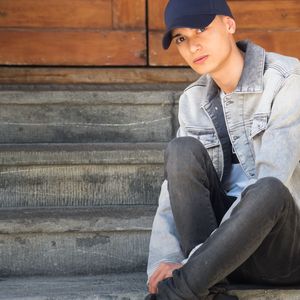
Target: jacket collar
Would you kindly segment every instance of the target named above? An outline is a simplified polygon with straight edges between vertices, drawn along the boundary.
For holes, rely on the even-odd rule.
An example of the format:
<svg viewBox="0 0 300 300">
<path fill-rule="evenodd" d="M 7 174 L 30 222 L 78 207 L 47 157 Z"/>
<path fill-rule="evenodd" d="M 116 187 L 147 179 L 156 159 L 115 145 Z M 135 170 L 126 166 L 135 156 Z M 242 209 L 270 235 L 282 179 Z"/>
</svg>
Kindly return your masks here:
<svg viewBox="0 0 300 300">
<path fill-rule="evenodd" d="M 254 44 L 249 41 L 241 41 L 237 43 L 238 48 L 244 52 L 245 52 L 245 61 L 243 71 L 239 82 L 235 92 L 242 93 L 258 93 L 263 91 L 263 78 L 265 63 L 265 50 L 259 46 Z"/>
<path fill-rule="evenodd" d="M 237 46 L 241 51 L 245 52 L 245 59 L 244 66 L 241 77 L 238 84 L 236 90 L 232 93 L 261 93 L 263 90 L 263 77 L 265 65 L 265 50 L 259 46 L 254 44 L 247 40 L 237 42 Z M 195 86 L 202 86 L 207 89 L 207 93 L 206 98 L 208 101 L 214 97 L 215 97 L 219 89 L 215 83 L 210 76 L 206 74 L 202 76 L 193 84 L 187 88 L 187 90 Z"/>
</svg>

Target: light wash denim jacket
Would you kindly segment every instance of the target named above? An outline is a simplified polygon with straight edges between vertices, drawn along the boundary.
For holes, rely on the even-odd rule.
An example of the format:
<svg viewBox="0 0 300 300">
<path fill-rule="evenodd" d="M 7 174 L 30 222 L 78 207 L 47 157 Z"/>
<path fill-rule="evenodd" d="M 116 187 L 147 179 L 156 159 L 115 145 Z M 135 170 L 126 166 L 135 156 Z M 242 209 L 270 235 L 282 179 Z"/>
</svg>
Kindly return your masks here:
<svg viewBox="0 0 300 300">
<path fill-rule="evenodd" d="M 297 59 L 276 54 L 266 52 L 260 47 L 248 41 L 238 42 L 238 47 L 245 52 L 245 63 L 241 78 L 237 87 L 233 93 L 227 95 L 222 103 L 228 132 L 235 152 L 244 171 L 252 184 L 259 178 L 270 176 L 280 179 L 289 189 L 298 205 L 300 206 L 300 71 L 300 64 Z M 223 167 L 223 154 L 216 131 L 206 109 L 217 88 L 215 84 L 209 75 L 203 75 L 185 90 L 179 101 L 179 122 L 180 126 L 177 136 L 191 136 L 201 141 L 208 151 L 218 175 L 222 179 Z M 162 185 L 158 208 L 154 220 L 149 250 L 148 267 L 147 271 L 149 278 L 161 262 L 182 262 L 185 258 L 181 252 L 170 204 L 166 180 Z"/>
</svg>

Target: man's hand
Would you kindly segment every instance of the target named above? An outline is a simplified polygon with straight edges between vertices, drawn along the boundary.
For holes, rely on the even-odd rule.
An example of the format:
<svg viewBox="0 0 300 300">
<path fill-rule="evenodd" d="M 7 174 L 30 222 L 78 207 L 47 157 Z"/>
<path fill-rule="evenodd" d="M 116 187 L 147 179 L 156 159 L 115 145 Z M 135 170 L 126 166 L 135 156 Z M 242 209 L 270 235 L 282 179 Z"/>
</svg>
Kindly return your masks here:
<svg viewBox="0 0 300 300">
<path fill-rule="evenodd" d="M 181 268 L 183 265 L 179 263 L 170 263 L 162 262 L 156 270 L 152 275 L 149 280 L 148 289 L 151 294 L 153 294 L 157 293 L 157 286 L 159 282 L 166 278 L 172 277 L 172 272 L 177 269 Z"/>
</svg>

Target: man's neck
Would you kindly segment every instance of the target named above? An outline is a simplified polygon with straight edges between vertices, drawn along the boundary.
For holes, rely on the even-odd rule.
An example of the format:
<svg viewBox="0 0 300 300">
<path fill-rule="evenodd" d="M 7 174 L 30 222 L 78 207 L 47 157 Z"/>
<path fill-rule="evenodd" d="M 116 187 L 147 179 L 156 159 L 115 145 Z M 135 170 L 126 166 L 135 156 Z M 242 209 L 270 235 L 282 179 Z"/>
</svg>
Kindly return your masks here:
<svg viewBox="0 0 300 300">
<path fill-rule="evenodd" d="M 212 74 L 210 74 L 213 79 L 222 91 L 227 94 L 233 92 L 236 88 L 238 84 L 241 77 L 244 65 L 244 56 L 243 52 L 240 51 L 238 47 L 235 46 L 233 49 L 231 54 L 226 61 L 222 67 L 217 71 Z"/>
</svg>

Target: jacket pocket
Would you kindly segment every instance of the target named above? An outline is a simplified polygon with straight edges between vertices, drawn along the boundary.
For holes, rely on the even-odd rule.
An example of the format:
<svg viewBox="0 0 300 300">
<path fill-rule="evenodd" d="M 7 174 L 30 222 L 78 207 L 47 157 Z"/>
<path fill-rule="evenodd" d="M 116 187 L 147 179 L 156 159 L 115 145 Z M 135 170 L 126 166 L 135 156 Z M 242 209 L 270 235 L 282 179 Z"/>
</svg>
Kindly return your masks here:
<svg viewBox="0 0 300 300">
<path fill-rule="evenodd" d="M 213 128 L 201 128 L 187 127 L 186 129 L 189 136 L 193 137 L 199 140 L 203 145 L 206 149 L 212 148 L 217 146 L 220 145 L 219 139 L 218 138 Z"/>
<path fill-rule="evenodd" d="M 267 114 L 256 114 L 258 115 L 254 115 L 252 125 L 251 124 L 250 136 L 252 139 L 260 134 L 264 131 L 266 130 L 268 123 L 269 115 Z"/>
</svg>

